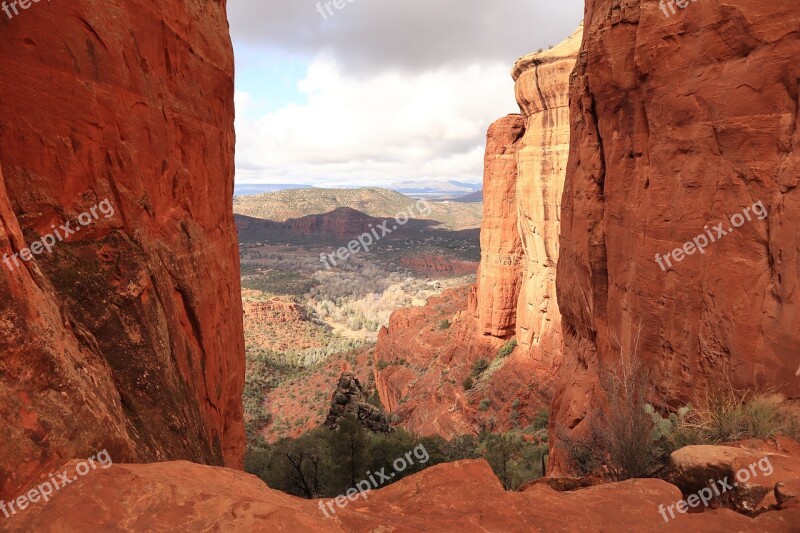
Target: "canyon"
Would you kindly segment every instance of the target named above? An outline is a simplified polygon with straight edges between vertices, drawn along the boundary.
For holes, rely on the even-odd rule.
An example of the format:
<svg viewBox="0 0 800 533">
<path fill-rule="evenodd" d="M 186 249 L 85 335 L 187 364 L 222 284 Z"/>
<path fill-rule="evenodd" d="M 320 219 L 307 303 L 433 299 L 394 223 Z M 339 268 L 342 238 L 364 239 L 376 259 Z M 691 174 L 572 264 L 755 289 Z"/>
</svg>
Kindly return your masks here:
<svg viewBox="0 0 800 533">
<path fill-rule="evenodd" d="M 89 475 L 3 524 L 11 532 L 66 525 L 73 531 L 98 531 L 98 525 L 125 524 L 126 530 L 289 529 L 312 531 L 439 530 L 573 531 L 582 528 L 659 530 L 658 508 L 682 499 L 682 480 L 637 479 L 560 492 L 546 481 L 505 492 L 485 460 L 469 460 L 435 466 L 353 502 L 326 521 L 316 502 L 287 496 L 242 471 L 245 443 L 242 403 L 245 356 L 239 253 L 233 207 L 233 58 L 224 2 L 164 4 L 110 0 L 102 13 L 87 1 L 41 5 L 20 20 L 0 22 L 0 44 L 17 52 L 0 63 L 5 96 L 0 102 L 0 249 L 9 255 L 104 198 L 110 198 L 118 215 L 98 222 L 17 271 L 0 273 L 0 415 L 0 500 L 14 498 L 49 475 L 107 448 L 115 465 Z M 654 1 L 587 0 L 584 26 L 560 45 L 520 58 L 512 72 L 520 112 L 495 121 L 487 133 L 480 265 L 476 285 L 446 291 L 421 307 L 395 311 L 373 349 L 323 364 L 344 399 L 332 411 L 363 410 L 384 430 L 383 418 L 365 407 L 363 383 L 373 378 L 382 404 L 401 426 L 420 435 L 454 436 L 530 425 L 542 409 L 550 408 L 548 476 L 570 475 L 570 465 L 557 444 L 561 430 L 577 438 L 588 432 L 594 406 L 607 402 L 601 376 L 622 359 L 639 357 L 650 371 L 659 407 L 673 410 L 727 380 L 732 387 L 800 396 L 795 370 L 800 365 L 798 303 L 800 65 L 800 13 L 794 0 L 726 5 L 699 2 L 692 11 L 665 18 Z M 684 531 L 796 531 L 800 513 L 800 446 L 774 437 L 766 441 L 730 443 L 721 462 L 718 447 L 692 447 L 671 468 L 724 474 L 757 455 L 770 454 L 778 467 L 762 484 L 757 518 L 722 509 L 678 515 L 666 528 Z M 760 199 L 770 214 L 663 272 L 654 258 Z M 247 305 L 248 321 L 293 324 L 306 319 L 292 300 L 254 300 Z M 344 233 L 368 220 L 348 212 L 291 223 L 306 232 Z M 279 406 L 298 414 L 310 400 L 304 394 Z M 318 426 L 319 419 L 298 424 L 295 433 Z M 330 398 L 318 397 L 313 402 L 330 409 Z M 324 384 L 322 375 L 297 378 Z M 435 256 L 418 264 L 435 269 Z"/>
<path fill-rule="evenodd" d="M 560 208 L 569 151 L 569 80 L 581 43 L 582 26 L 556 47 L 519 58 L 511 72 L 521 113 L 501 118 L 488 129 L 484 168 L 484 216 L 481 228 L 481 257 L 477 285 L 467 294 L 450 293 L 420 309 L 395 311 L 388 328 L 381 331 L 376 348 L 376 384 L 384 406 L 399 417 L 403 426 L 423 435 L 438 434 L 447 438 L 487 430 L 503 431 L 530 425 L 541 410 L 549 407 L 563 355 L 562 324 L 556 296 L 556 267 L 559 257 Z M 491 366 L 469 391 L 462 386 L 478 360 L 491 361 Z M 500 357 L 497 351 L 512 338 L 519 345 L 509 357 Z M 445 319 L 453 325 L 446 331 L 440 331 L 435 325 Z M 402 361 L 404 365 L 390 365 L 394 361 Z"/>
</svg>

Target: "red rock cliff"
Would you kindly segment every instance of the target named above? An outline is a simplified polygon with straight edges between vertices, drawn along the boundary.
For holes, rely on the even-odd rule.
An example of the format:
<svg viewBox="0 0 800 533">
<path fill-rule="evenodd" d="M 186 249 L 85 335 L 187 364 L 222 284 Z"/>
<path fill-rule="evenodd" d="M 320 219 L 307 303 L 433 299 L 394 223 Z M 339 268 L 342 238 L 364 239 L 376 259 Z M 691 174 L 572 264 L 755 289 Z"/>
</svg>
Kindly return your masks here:
<svg viewBox="0 0 800 533">
<path fill-rule="evenodd" d="M 481 261 L 477 284 L 465 303 L 458 293 L 447 293 L 440 299 L 432 299 L 425 308 L 395 312 L 387 329 L 382 329 L 375 352 L 377 388 L 384 406 L 399 418 L 401 425 L 422 435 L 437 434 L 448 437 L 479 430 L 503 430 L 531 424 L 537 413 L 549 403 L 562 352 L 560 315 L 556 301 L 555 280 L 558 245 L 560 202 L 569 150 L 568 82 L 581 43 L 581 27 L 570 38 L 550 50 L 522 57 L 513 69 L 521 115 L 509 115 L 495 122 L 488 130 L 484 174 L 484 217 L 481 229 Z M 521 345 L 508 358 L 503 357 L 498 350 L 514 336 Z M 470 384 L 473 365 L 484 358 L 491 367 Z"/>
<path fill-rule="evenodd" d="M 524 118 L 520 115 L 510 115 L 492 124 L 487 135 L 483 189 L 484 193 L 484 212 L 481 227 L 481 261 L 476 291 L 479 328 L 481 334 L 502 338 L 514 334 L 516 326 L 516 314 L 524 257 L 522 245 L 517 225 L 517 142 L 524 133 Z"/>
<path fill-rule="evenodd" d="M 241 467 L 244 448 L 241 402 L 244 370 L 241 302 L 236 238 L 232 212 L 233 158 L 233 59 L 224 2 L 88 1 L 37 3 L 10 20 L 0 16 L 0 78 L 3 88 L 0 105 L 0 253 L 12 255 L 67 222 L 107 199 L 114 209 L 39 256 L 12 269 L 0 267 L 0 416 L 5 431 L 0 442 L 0 498 L 15 493 L 39 475 L 51 472 L 68 458 L 85 458 L 106 447 L 116 462 L 185 459 L 203 463 Z"/>
<path fill-rule="evenodd" d="M 525 260 L 517 309 L 516 335 L 521 347 L 531 355 L 537 367 L 536 379 L 551 386 L 562 360 L 563 342 L 561 332 L 561 318 L 556 296 L 556 269 L 559 253 L 560 207 L 570 143 L 568 85 L 581 41 L 583 28 L 579 27 L 569 38 L 549 50 L 523 57 L 516 64 L 512 73 L 516 83 L 516 97 L 525 119 L 525 133 L 518 145 L 518 177 L 516 188 L 518 203 L 518 230 L 523 247 Z"/>
<path fill-rule="evenodd" d="M 523 115 L 511 115 L 493 124 L 488 133 L 484 181 L 484 218 L 481 230 L 482 259 L 475 301 L 481 333 L 501 338 L 515 336 L 523 350 L 530 354 L 536 366 L 534 380 L 551 384 L 560 363 L 563 344 L 555 284 L 560 216 L 560 205 L 569 151 L 569 77 L 575 63 L 582 34 L 582 27 L 565 41 L 547 51 L 531 54 L 518 60 L 512 72 L 517 99 Z"/>
<path fill-rule="evenodd" d="M 565 359 L 554 402 L 555 422 L 580 431 L 589 405 L 597 399 L 599 367 L 619 359 L 620 350 L 631 354 L 638 339 L 638 354 L 652 369 L 661 394 L 670 403 L 687 402 L 695 389 L 712 386 L 728 376 L 735 387 L 776 388 L 793 396 L 799 393 L 794 373 L 800 362 L 800 317 L 798 311 L 800 180 L 799 92 L 800 8 L 795 0 L 725 4 L 713 0 L 695 3 L 667 18 L 656 2 L 593 0 L 587 2 L 585 38 L 571 88 L 572 143 L 562 208 L 561 252 L 558 267 L 558 298 L 563 320 L 566 344 Z M 656 260 L 718 224 L 728 235 L 662 269 Z M 754 217 L 732 233 L 730 219 L 761 201 L 770 215 L 762 220 Z"/>
</svg>

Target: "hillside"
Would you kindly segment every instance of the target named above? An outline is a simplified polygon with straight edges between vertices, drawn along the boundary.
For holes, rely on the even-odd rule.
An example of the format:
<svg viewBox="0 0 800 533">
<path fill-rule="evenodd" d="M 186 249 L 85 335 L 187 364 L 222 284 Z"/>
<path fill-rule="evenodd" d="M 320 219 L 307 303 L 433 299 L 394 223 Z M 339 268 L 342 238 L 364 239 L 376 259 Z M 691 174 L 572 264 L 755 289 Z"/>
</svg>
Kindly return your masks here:
<svg viewBox="0 0 800 533">
<path fill-rule="evenodd" d="M 370 216 L 384 219 L 396 216 L 414 206 L 421 201 L 391 190 L 376 188 L 344 189 L 330 189 L 306 188 L 234 198 L 233 208 L 235 214 L 281 222 L 291 219 L 328 213 L 343 207 L 353 209 Z M 482 203 L 469 204 L 429 201 L 430 213 L 426 218 L 437 221 L 447 228 L 456 230 L 480 227 L 482 215 Z"/>
</svg>

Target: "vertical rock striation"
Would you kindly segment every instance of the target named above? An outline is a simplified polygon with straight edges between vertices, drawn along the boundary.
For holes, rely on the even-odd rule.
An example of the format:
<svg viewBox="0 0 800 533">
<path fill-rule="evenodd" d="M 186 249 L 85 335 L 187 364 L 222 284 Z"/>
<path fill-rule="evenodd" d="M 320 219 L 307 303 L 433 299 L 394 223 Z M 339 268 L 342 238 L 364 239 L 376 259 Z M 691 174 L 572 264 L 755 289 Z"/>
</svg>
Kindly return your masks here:
<svg viewBox="0 0 800 533">
<path fill-rule="evenodd" d="M 549 403 L 563 345 L 555 287 L 561 197 L 569 151 L 569 79 L 581 42 L 582 26 L 569 39 L 549 50 L 525 56 L 517 62 L 512 72 L 521 113 L 507 116 L 492 124 L 487 133 L 484 178 L 484 216 L 481 228 L 481 261 L 477 284 L 468 297 L 466 307 L 456 293 L 444 294 L 441 299 L 432 299 L 425 308 L 397 311 L 379 337 L 375 352 L 377 389 L 386 408 L 400 419 L 402 426 L 424 435 L 437 434 L 449 437 L 478 430 L 501 431 L 531 424 L 539 411 Z M 480 358 L 491 363 L 491 370 L 477 379 L 470 370 Z M 514 336 L 520 346 L 506 357 L 498 352 Z M 489 408 L 480 408 L 481 400 L 488 400 Z"/>
<path fill-rule="evenodd" d="M 481 230 L 482 258 L 475 302 L 481 334 L 504 338 L 515 336 L 521 347 L 534 359 L 536 381 L 551 385 L 560 364 L 563 345 L 555 284 L 559 245 L 560 204 L 569 150 L 569 80 L 581 42 L 582 30 L 581 26 L 571 37 L 549 50 L 528 55 L 518 60 L 512 72 L 517 100 L 523 115 L 510 115 L 493 124 L 488 133 L 484 181 L 484 219 Z"/>
<path fill-rule="evenodd" d="M 85 458 L 106 447 L 116 462 L 185 459 L 203 463 L 241 467 L 244 447 L 241 401 L 244 370 L 242 320 L 236 236 L 232 212 L 233 162 L 233 59 L 224 2 L 80 1 L 37 4 L 10 20 L 0 16 L 1 81 L 0 113 L 0 253 L 12 255 L 66 223 L 107 199 L 114 209 L 113 215 L 101 217 L 44 253 L 12 270 L 0 263 L 0 415 L 4 431 L 0 444 L 0 498 L 16 494 L 22 487 L 71 458 Z"/>
<path fill-rule="evenodd" d="M 561 248 L 558 269 L 558 296 L 565 336 L 565 358 L 554 401 L 555 423 L 580 433 L 590 404 L 600 399 L 598 383 L 601 369 L 635 352 L 649 366 L 663 403 L 675 405 L 690 401 L 693 392 L 727 383 L 739 388 L 774 388 L 795 397 L 800 392 L 794 373 L 800 362 L 800 317 L 798 308 L 800 183 L 798 112 L 800 69 L 796 59 L 800 44 L 800 9 L 795 1 L 721 3 L 713 0 L 696 3 L 666 18 L 656 2 L 589 0 L 586 13 L 586 35 L 571 86 L 572 143 L 562 208 Z M 678 248 L 719 223 L 727 235 L 662 269 L 654 259 Z M 761 201 L 770 214 L 762 220 L 754 216 L 732 232 L 731 218 Z"/>
<path fill-rule="evenodd" d="M 520 287 L 522 267 L 524 258 L 522 245 L 517 226 L 517 142 L 524 134 L 524 118 L 520 115 L 509 115 L 495 122 L 488 130 L 484 172 L 484 212 L 481 227 L 481 260 L 476 291 L 479 328 L 480 334 L 503 338 L 515 333 L 516 326 L 516 310 Z"/>
<path fill-rule="evenodd" d="M 551 386 L 561 361 L 563 346 L 560 317 L 556 294 L 556 269 L 559 253 L 560 209 L 570 143 L 569 116 L 569 79 L 575 64 L 582 37 L 582 25 L 569 38 L 549 50 L 529 55 L 518 60 L 512 72 L 518 103 L 525 119 L 525 134 L 517 145 L 518 163 L 516 193 L 518 205 L 518 231 L 523 246 L 525 259 L 519 298 L 517 305 L 516 336 L 521 347 L 529 352 L 536 363 L 538 380 Z"/>
</svg>

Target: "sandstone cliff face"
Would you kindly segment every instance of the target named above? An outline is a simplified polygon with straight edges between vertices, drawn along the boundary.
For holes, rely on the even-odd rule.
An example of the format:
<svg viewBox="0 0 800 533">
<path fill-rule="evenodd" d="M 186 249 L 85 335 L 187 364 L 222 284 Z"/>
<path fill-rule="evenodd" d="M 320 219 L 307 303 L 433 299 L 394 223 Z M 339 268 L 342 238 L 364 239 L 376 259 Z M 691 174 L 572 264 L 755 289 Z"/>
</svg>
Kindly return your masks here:
<svg viewBox="0 0 800 533">
<path fill-rule="evenodd" d="M 793 374 L 800 361 L 800 317 L 798 313 L 800 178 L 799 91 L 800 9 L 796 1 L 718 3 L 701 1 L 667 18 L 655 2 L 594 0 L 587 2 L 585 38 L 571 88 L 572 143 L 562 208 L 561 247 L 558 268 L 558 295 L 566 342 L 565 359 L 554 402 L 555 422 L 580 431 L 589 405 L 597 400 L 600 369 L 636 351 L 652 370 L 661 397 L 673 405 L 690 401 L 694 390 L 717 386 L 729 376 L 733 387 L 775 388 L 795 397 L 800 392 Z M 731 217 L 762 201 L 770 215 L 763 220 L 753 217 L 737 230 L 662 270 L 656 260 L 718 224 L 728 233 Z"/>
<path fill-rule="evenodd" d="M 12 255 L 69 221 L 107 199 L 113 207 L 113 216 L 103 216 L 46 252 L 12 270 L 0 264 L 0 416 L 5 430 L 0 443 L 0 498 L 15 494 L 38 475 L 51 472 L 68 458 L 86 458 L 106 447 L 115 461 L 151 461 L 181 459 L 240 467 L 245 443 L 241 407 L 244 366 L 237 244 L 232 215 L 233 157 L 233 64 L 224 3 L 102 2 L 83 1 L 39 3 L 10 20 L 0 16 L 1 82 L 0 112 L 0 253 Z"/>
<path fill-rule="evenodd" d="M 569 112 L 568 83 L 581 40 L 581 27 L 570 38 L 550 50 L 522 57 L 512 70 L 521 115 L 509 115 L 492 124 L 487 133 L 484 178 L 484 217 L 481 229 L 481 262 L 476 286 L 466 304 L 451 293 L 421 309 L 397 311 L 377 342 L 376 359 L 386 365 L 398 360 L 403 363 L 382 369 L 376 364 L 376 383 L 385 406 L 400 418 L 402 426 L 423 434 L 438 434 L 449 437 L 478 430 L 508 430 L 517 423 L 525 427 L 548 402 L 561 360 L 563 345 L 555 285 L 561 198 L 569 149 Z M 482 358 L 493 364 L 492 370 L 478 379 L 474 390 L 464 390 L 463 384 L 474 362 Z M 514 336 L 521 346 L 506 360 L 499 358 L 497 349 Z M 437 331 L 437 322 L 449 318 L 453 327 L 447 331 Z M 481 401 L 489 401 L 491 406 L 481 412 L 478 408 Z M 509 406 L 515 399 L 520 400 L 517 410 Z"/>
<path fill-rule="evenodd" d="M 502 338 L 514 334 L 516 325 L 516 310 L 524 258 L 522 245 L 517 225 L 517 142 L 524 134 L 524 118 L 520 115 L 510 115 L 492 124 L 487 135 L 484 174 L 484 215 L 481 227 L 481 261 L 477 286 L 479 333 Z"/>
<path fill-rule="evenodd" d="M 549 50 L 523 57 L 516 64 L 513 70 L 517 100 L 525 120 L 525 133 L 517 145 L 518 160 L 517 169 L 516 196 L 518 204 L 518 232 L 524 252 L 524 268 L 521 274 L 521 288 L 517 304 L 516 335 L 521 347 L 529 352 L 538 365 L 534 378 L 551 386 L 561 362 L 563 347 L 560 315 L 556 295 L 556 268 L 559 252 L 560 208 L 570 143 L 569 116 L 569 81 L 577 56 L 582 37 L 581 26 L 568 39 Z"/>
</svg>

